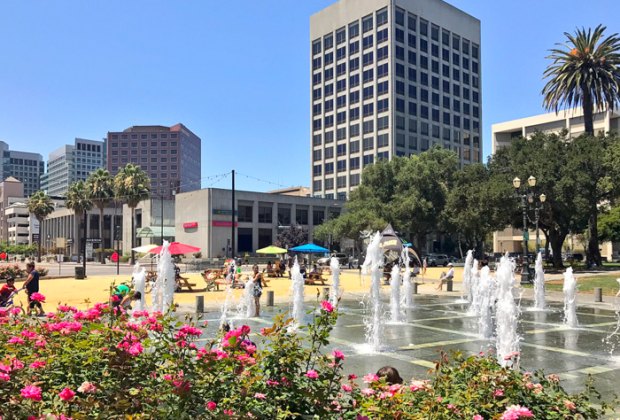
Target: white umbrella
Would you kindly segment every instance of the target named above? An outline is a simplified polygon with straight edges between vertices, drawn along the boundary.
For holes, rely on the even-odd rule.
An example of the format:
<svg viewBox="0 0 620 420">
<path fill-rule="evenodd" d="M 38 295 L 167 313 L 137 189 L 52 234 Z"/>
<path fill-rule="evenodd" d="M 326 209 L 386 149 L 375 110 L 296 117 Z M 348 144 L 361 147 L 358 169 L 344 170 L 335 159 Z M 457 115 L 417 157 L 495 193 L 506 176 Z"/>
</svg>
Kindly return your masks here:
<svg viewBox="0 0 620 420">
<path fill-rule="evenodd" d="M 141 246 L 137 247 L 131 249 L 134 251 L 140 253 L 147 253 L 158 246 L 158 245 L 153 244 L 150 244 Z"/>
</svg>

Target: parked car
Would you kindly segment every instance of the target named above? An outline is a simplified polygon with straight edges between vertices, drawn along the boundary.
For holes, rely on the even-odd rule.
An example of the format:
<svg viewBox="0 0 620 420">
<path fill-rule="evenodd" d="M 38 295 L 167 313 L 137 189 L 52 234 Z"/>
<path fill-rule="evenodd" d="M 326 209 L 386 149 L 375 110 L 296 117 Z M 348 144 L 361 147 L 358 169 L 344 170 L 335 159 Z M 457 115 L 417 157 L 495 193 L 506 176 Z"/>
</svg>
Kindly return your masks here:
<svg viewBox="0 0 620 420">
<path fill-rule="evenodd" d="M 427 265 L 432 267 L 441 266 L 447 266 L 447 265 L 450 261 L 447 255 L 443 254 L 428 254 L 426 257 L 427 261 Z"/>
<path fill-rule="evenodd" d="M 339 261 L 340 265 L 344 265 L 348 266 L 349 260 L 349 256 L 343 253 L 331 253 L 329 257 L 325 257 L 319 258 L 316 263 L 320 266 L 326 266 L 330 265 L 330 261 L 332 257 L 336 257 Z"/>
</svg>

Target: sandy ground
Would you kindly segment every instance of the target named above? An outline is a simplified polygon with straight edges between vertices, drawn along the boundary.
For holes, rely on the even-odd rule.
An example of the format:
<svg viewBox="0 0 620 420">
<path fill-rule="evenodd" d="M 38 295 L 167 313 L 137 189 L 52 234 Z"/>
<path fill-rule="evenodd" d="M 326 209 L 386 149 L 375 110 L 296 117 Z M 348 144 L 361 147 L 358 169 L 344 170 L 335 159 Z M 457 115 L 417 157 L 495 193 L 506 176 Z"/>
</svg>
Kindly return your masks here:
<svg viewBox="0 0 620 420">
<path fill-rule="evenodd" d="M 82 281 L 71 278 L 41 279 L 39 292 L 46 296 L 45 311 L 53 311 L 59 303 L 75 306 L 82 309 L 91 306 L 95 303 L 108 301 L 111 285 L 130 281 L 130 276 L 90 276 Z M 190 310 L 195 306 L 196 296 L 204 296 L 205 307 L 212 307 L 219 306 L 225 298 L 225 292 L 222 286 L 219 291 L 204 292 L 205 283 L 199 273 L 184 273 L 183 275 L 190 278 L 190 283 L 196 283 L 195 292 L 183 292 L 175 294 L 175 303 L 179 304 L 184 310 Z M 340 285 L 344 295 L 360 295 L 368 292 L 370 284 L 370 276 L 361 276 L 358 270 L 342 270 L 340 280 Z M 291 282 L 288 278 L 274 278 L 268 277 L 268 287 L 264 289 L 262 300 L 264 305 L 266 299 L 267 291 L 274 290 L 276 303 L 286 302 L 290 300 Z M 420 283 L 419 293 L 436 293 L 435 289 L 438 283 L 438 279 L 442 271 L 447 271 L 445 267 L 429 268 L 424 276 L 415 278 Z M 317 285 L 306 285 L 305 290 L 306 300 L 315 300 L 324 287 L 331 285 L 331 277 L 325 286 Z M 462 278 L 462 268 L 455 266 L 455 290 L 460 290 L 460 282 Z M 26 296 L 24 292 L 20 292 L 16 299 L 16 304 L 26 306 Z M 235 297 L 240 297 L 244 290 L 233 290 Z M 16 281 L 16 287 L 20 288 L 23 281 Z M 249 274 L 249 267 L 244 267 L 245 271 Z M 387 290 L 390 286 L 381 286 Z M 151 298 L 147 297 L 147 305 Z"/>
</svg>

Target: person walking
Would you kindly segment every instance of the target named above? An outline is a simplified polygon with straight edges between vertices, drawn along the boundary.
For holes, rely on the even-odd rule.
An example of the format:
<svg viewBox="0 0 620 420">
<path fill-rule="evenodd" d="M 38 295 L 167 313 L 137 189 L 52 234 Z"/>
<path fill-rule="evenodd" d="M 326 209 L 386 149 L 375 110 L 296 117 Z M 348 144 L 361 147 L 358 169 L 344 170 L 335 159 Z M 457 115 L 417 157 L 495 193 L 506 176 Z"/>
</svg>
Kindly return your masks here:
<svg viewBox="0 0 620 420">
<path fill-rule="evenodd" d="M 254 289 L 252 292 L 254 297 L 255 303 L 255 317 L 260 317 L 260 297 L 262 296 L 263 282 L 263 275 L 259 271 L 258 265 L 253 265 L 253 274 L 254 286 L 253 284 Z"/>
<path fill-rule="evenodd" d="M 35 264 L 33 260 L 27 264 L 26 269 L 28 276 L 24 283 L 23 287 L 26 291 L 28 297 L 29 309 L 30 314 L 36 308 L 38 312 L 38 316 L 45 316 L 42 306 L 40 302 L 32 299 L 32 295 L 39 292 L 39 272 L 35 268 Z"/>
</svg>

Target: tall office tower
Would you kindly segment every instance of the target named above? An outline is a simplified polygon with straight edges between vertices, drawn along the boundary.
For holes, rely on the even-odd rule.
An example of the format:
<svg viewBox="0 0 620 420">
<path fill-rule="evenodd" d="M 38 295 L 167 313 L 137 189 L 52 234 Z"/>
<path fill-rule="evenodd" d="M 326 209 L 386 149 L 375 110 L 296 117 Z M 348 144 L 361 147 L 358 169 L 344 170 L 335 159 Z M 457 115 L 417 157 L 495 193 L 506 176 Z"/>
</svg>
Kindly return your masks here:
<svg viewBox="0 0 620 420">
<path fill-rule="evenodd" d="M 174 193 L 201 189 L 201 139 L 181 123 L 170 127 L 162 126 L 133 126 L 121 132 L 109 132 L 107 138 L 107 167 L 113 176 L 128 163 L 133 163 L 142 167 L 151 179 L 151 189 L 153 197 L 171 198 Z"/>
<path fill-rule="evenodd" d="M 481 134 L 481 111 L 480 21 L 441 0 L 341 0 L 311 17 L 311 139 L 312 192 L 315 196 L 343 199 L 360 183 L 362 168 L 379 160 L 420 153 L 435 145 L 440 145 L 457 153 L 462 164 L 482 161 Z"/>
<path fill-rule="evenodd" d="M 0 151 L 2 154 L 2 159 L 0 163 L 0 181 L 12 176 L 23 183 L 24 195 L 28 197 L 40 189 L 40 178 L 44 171 L 44 162 L 41 154 L 28 152 L 10 150 L 7 143 L 0 141 Z"/>
<path fill-rule="evenodd" d="M 99 168 L 106 168 L 106 153 L 105 142 L 78 138 L 76 138 L 73 145 L 66 145 L 50 153 L 48 158 L 47 171 L 41 178 L 41 188 L 49 194 L 47 195 L 61 197 L 66 195 L 69 185 L 76 181 L 87 179 L 91 172 Z"/>
</svg>

